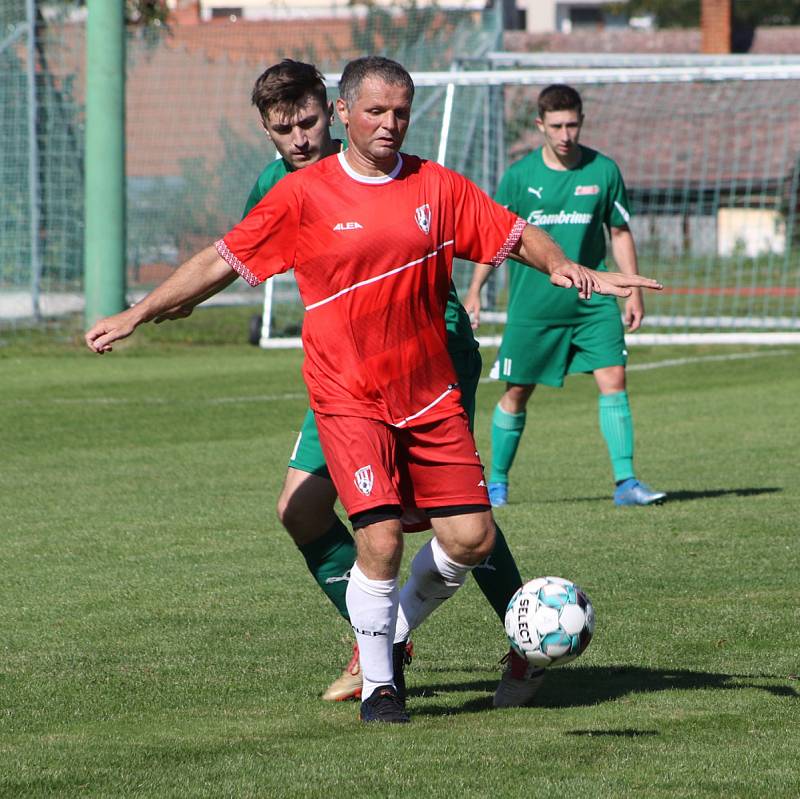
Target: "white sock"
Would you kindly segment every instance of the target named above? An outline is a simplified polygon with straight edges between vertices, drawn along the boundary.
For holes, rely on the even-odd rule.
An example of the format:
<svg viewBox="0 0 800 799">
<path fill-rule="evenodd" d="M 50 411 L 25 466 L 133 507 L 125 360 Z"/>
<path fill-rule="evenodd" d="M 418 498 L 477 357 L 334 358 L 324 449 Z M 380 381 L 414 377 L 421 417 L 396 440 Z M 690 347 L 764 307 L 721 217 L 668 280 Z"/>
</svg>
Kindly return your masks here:
<svg viewBox="0 0 800 799">
<path fill-rule="evenodd" d="M 390 580 L 375 580 L 367 578 L 356 563 L 352 567 L 346 593 L 346 602 L 352 627 L 355 633 L 359 648 L 359 657 L 363 680 L 362 701 L 367 699 L 379 685 L 393 685 L 392 645 L 397 617 L 399 594 L 397 577 Z"/>
<path fill-rule="evenodd" d="M 457 591 L 473 567 L 457 563 L 448 557 L 435 537 L 422 547 L 412 561 L 409 578 L 400 591 L 400 603 L 394 640 L 396 642 L 407 640 L 411 630 L 419 626 L 436 608 Z"/>
</svg>

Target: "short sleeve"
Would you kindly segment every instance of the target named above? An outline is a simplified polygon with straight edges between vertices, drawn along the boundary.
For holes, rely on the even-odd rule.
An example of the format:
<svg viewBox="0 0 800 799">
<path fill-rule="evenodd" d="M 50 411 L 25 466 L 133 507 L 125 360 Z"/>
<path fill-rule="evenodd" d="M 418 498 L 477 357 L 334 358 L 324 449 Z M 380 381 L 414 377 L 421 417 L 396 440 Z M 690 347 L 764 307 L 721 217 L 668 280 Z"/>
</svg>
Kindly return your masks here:
<svg viewBox="0 0 800 799">
<path fill-rule="evenodd" d="M 302 202 L 302 192 L 298 182 L 290 176 L 277 184 L 258 202 L 241 222 L 216 243 L 217 250 L 223 259 L 253 287 L 272 276 L 290 270 L 294 265 Z"/>
<path fill-rule="evenodd" d="M 610 227 L 621 227 L 629 224 L 631 216 L 629 202 L 625 185 L 620 171 L 617 165 L 611 162 L 605 223 Z"/>
<path fill-rule="evenodd" d="M 450 172 L 454 193 L 455 239 L 454 253 L 458 257 L 480 263 L 488 263 L 498 267 L 507 257 L 519 239 L 526 225 L 525 221 L 488 196 L 472 182 L 455 172 Z"/>
</svg>

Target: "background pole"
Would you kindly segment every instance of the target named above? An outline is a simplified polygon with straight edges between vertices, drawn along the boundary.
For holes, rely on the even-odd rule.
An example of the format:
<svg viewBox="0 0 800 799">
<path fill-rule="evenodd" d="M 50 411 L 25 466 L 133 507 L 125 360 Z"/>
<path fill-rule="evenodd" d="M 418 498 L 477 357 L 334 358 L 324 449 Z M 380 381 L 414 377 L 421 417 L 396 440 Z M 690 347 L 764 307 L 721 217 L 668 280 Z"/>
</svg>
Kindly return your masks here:
<svg viewBox="0 0 800 799">
<path fill-rule="evenodd" d="M 35 55 L 37 30 L 34 0 L 26 0 L 26 16 L 28 39 L 26 75 L 27 73 L 28 137 L 29 148 L 28 159 L 30 256 L 31 260 L 31 301 L 33 318 L 38 321 L 41 315 L 40 296 L 42 267 L 40 241 L 40 201 L 39 162 L 36 77 L 36 60 Z"/>
<path fill-rule="evenodd" d="M 125 48 L 124 3 L 105 0 L 89 0 L 87 28 L 87 81 L 86 94 L 84 279 L 86 323 L 91 326 L 98 318 L 124 310 L 125 304 L 126 231 L 125 226 Z"/>
</svg>

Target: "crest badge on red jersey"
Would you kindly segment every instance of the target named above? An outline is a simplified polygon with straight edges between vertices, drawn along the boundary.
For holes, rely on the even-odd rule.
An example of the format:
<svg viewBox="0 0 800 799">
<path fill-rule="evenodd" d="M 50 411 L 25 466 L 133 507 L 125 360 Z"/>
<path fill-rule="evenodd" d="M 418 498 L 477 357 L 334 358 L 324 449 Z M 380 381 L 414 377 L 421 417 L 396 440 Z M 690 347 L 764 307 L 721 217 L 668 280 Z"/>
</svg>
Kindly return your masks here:
<svg viewBox="0 0 800 799">
<path fill-rule="evenodd" d="M 415 209 L 415 213 L 416 221 L 420 229 L 426 234 L 430 233 L 431 215 L 431 210 L 429 205 L 427 203 Z"/>
<path fill-rule="evenodd" d="M 354 475 L 354 482 L 359 491 L 364 495 L 369 496 L 373 488 L 374 478 L 371 466 L 370 464 L 357 470 Z"/>
</svg>

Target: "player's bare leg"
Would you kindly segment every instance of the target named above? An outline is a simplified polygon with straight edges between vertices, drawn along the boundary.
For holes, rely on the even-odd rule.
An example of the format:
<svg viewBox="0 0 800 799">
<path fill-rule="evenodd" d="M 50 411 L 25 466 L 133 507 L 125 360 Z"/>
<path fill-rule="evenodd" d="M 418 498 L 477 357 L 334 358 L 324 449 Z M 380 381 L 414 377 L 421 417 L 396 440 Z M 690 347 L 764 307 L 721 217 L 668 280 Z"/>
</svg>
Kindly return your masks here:
<svg viewBox="0 0 800 799">
<path fill-rule="evenodd" d="M 347 591 L 347 603 L 352 626 L 357 638 L 361 662 L 363 684 L 360 717 L 365 722 L 406 723 L 409 719 L 402 700 L 398 695 L 394 682 L 393 645 L 399 599 L 398 574 L 403 550 L 402 529 L 399 519 L 391 518 L 367 524 L 357 531 L 358 557 L 352 569 Z"/>
<path fill-rule="evenodd" d="M 509 413 L 520 413 L 525 412 L 528 401 L 537 385 L 534 384 L 530 385 L 507 383 L 506 389 L 499 402 L 502 409 Z"/>
<path fill-rule="evenodd" d="M 636 479 L 633 466 L 634 444 L 633 423 L 626 388 L 626 379 L 625 368 L 622 364 L 598 369 L 593 372 L 600 394 L 599 399 L 599 420 L 600 428 L 607 445 L 616 486 L 614 494 L 614 502 L 618 505 L 645 505 L 658 504 L 666 498 L 665 492 L 657 491 Z"/>
<path fill-rule="evenodd" d="M 526 422 L 526 406 L 535 388 L 535 384 L 528 385 L 507 383 L 505 391 L 495 409 L 492 421 L 492 457 L 488 488 L 491 503 L 493 507 L 500 507 L 508 503 L 508 473 L 513 463 Z"/>
<path fill-rule="evenodd" d="M 305 558 L 308 568 L 323 591 L 343 618 L 350 623 L 346 603 L 346 591 L 351 569 L 356 557 L 355 541 L 333 510 L 337 492 L 330 478 L 289 467 L 277 505 L 279 519 Z M 360 697 L 362 685 L 358 648 L 354 643 L 352 656 L 340 675 L 328 687 L 321 697 L 327 701 L 341 701 Z"/>
<path fill-rule="evenodd" d="M 285 482 L 277 503 L 277 511 L 279 519 L 296 544 L 301 546 L 317 541 L 337 518 L 334 509 L 337 494 L 333 482 L 327 477 L 322 477 L 290 467 L 288 467 Z"/>
</svg>

